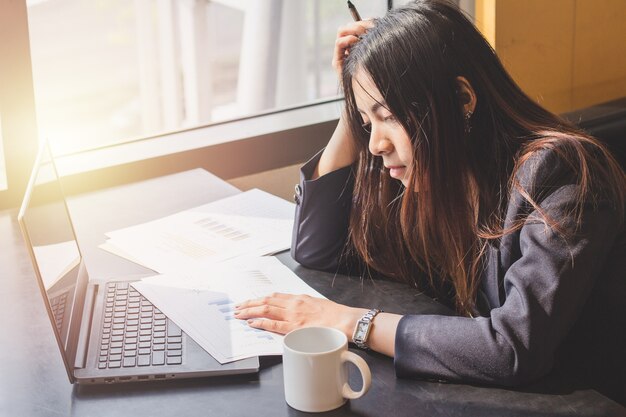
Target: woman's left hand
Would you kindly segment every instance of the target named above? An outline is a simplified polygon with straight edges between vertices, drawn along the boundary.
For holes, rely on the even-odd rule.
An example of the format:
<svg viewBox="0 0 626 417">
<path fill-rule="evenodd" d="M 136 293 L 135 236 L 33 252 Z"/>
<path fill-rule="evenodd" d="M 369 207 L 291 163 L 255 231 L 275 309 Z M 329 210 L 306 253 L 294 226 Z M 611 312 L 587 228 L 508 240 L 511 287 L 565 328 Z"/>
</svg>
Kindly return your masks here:
<svg viewBox="0 0 626 417">
<path fill-rule="evenodd" d="M 279 293 L 275 293 L 269 296 L 258 299 L 245 301 L 235 307 L 235 318 L 248 320 L 248 324 L 252 327 L 283 334 L 302 327 L 321 326 L 333 327 L 343 332 L 350 338 L 356 321 L 368 310 L 345 306 L 326 299 L 316 298 L 306 295 L 295 295 Z"/>
</svg>

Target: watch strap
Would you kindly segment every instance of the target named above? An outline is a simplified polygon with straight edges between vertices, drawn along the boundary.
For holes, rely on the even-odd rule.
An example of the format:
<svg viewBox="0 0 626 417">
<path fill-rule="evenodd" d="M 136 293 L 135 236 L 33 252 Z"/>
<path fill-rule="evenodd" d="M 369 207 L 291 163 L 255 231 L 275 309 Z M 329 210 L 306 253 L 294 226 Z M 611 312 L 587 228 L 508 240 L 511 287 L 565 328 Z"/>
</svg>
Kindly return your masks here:
<svg viewBox="0 0 626 417">
<path fill-rule="evenodd" d="M 364 349 L 369 349 L 367 342 L 370 332 L 370 328 L 374 319 L 376 315 L 383 311 L 379 309 L 371 309 L 363 316 L 357 321 L 353 335 L 352 340 L 359 348 Z M 359 332 L 360 328 L 364 330 L 364 332 Z M 362 337 L 358 333 L 363 333 Z"/>
</svg>

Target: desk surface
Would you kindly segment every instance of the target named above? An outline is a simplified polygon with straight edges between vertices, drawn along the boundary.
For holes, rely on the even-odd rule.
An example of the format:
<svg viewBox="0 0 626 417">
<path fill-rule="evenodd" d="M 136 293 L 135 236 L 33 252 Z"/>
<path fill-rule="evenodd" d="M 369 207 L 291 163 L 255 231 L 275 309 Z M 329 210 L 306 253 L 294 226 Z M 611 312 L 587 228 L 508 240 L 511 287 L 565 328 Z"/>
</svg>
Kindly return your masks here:
<svg viewBox="0 0 626 417">
<path fill-rule="evenodd" d="M 262 358 L 262 370 L 255 375 L 101 386 L 72 386 L 68 381 L 39 293 L 30 261 L 16 222 L 16 209 L 0 213 L 0 416 L 170 416 L 174 415 L 197 416 L 221 415 L 232 416 L 282 416 L 305 415 L 288 407 L 284 399 L 281 361 L 279 357 Z M 384 416 L 540 416 L 544 415 L 591 416 L 626 416 L 626 409 L 592 390 L 555 376 L 520 390 L 399 379 L 395 377 L 392 359 L 374 353 L 357 351 L 371 367 L 373 378 L 372 388 L 367 395 L 325 415 Z M 236 189 L 201 169 L 113 188 L 72 198 L 69 204 L 90 274 L 94 278 L 147 272 L 143 268 L 95 248 L 104 240 L 104 232 L 166 215 L 236 193 Z M 298 266 L 286 252 L 277 257 L 314 288 L 335 301 L 356 306 L 376 306 L 391 312 L 403 313 L 434 312 L 438 306 L 412 289 L 397 283 L 366 280 L 314 271 Z M 359 383 L 355 371 L 351 375 L 353 386 Z"/>
</svg>

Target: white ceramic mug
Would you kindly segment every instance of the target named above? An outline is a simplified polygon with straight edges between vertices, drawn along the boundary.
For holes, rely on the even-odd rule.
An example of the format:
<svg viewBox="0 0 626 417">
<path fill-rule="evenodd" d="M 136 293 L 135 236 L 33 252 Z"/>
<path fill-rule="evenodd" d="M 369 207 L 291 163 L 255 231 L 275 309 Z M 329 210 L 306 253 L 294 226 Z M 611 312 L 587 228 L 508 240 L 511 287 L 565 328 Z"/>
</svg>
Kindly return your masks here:
<svg viewBox="0 0 626 417">
<path fill-rule="evenodd" d="M 371 372 L 366 362 L 353 352 L 348 351 L 348 343 L 346 335 L 334 328 L 324 327 L 309 327 L 292 331 L 285 336 L 283 343 L 283 367 L 285 394 L 286 402 L 295 409 L 307 412 L 320 412 L 327 411 L 340 407 L 349 399 L 359 398 L 367 392 L 371 385 Z M 351 389 L 348 382 L 348 375 L 347 362 L 353 363 L 360 371 L 363 381 L 362 389 L 357 392 Z"/>
</svg>

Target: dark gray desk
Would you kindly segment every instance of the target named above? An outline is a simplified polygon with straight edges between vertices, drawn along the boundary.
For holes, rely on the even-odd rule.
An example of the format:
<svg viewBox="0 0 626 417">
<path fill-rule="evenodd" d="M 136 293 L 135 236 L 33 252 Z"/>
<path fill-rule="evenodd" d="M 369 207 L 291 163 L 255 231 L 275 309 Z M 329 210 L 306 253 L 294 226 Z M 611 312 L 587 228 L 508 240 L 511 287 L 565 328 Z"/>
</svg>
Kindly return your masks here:
<svg viewBox="0 0 626 417">
<path fill-rule="evenodd" d="M 264 358 L 259 375 L 179 381 L 89 387 L 73 386 L 69 384 L 36 284 L 33 271 L 16 222 L 16 209 L 0 213 L 0 416 L 206 416 L 276 416 L 306 415 L 289 408 L 284 401 L 282 369 L 279 357 Z M 626 416 L 626 409 L 594 391 L 557 377 L 549 378 L 523 390 L 515 390 L 400 379 L 395 378 L 392 360 L 374 353 L 359 352 L 371 366 L 374 383 L 368 395 L 326 415 L 385 416 L 553 416 Z M 152 219 L 232 194 L 237 191 L 204 171 L 196 170 L 184 173 L 97 192 L 70 199 L 70 207 L 91 276 L 95 278 L 146 272 L 143 268 L 95 248 L 104 240 L 103 233 L 124 226 Z M 403 285 L 385 282 L 374 282 L 308 270 L 297 265 L 286 252 L 277 257 L 319 291 L 334 300 L 351 305 L 378 306 L 388 311 L 401 313 L 435 311 L 436 305 Z"/>
</svg>

